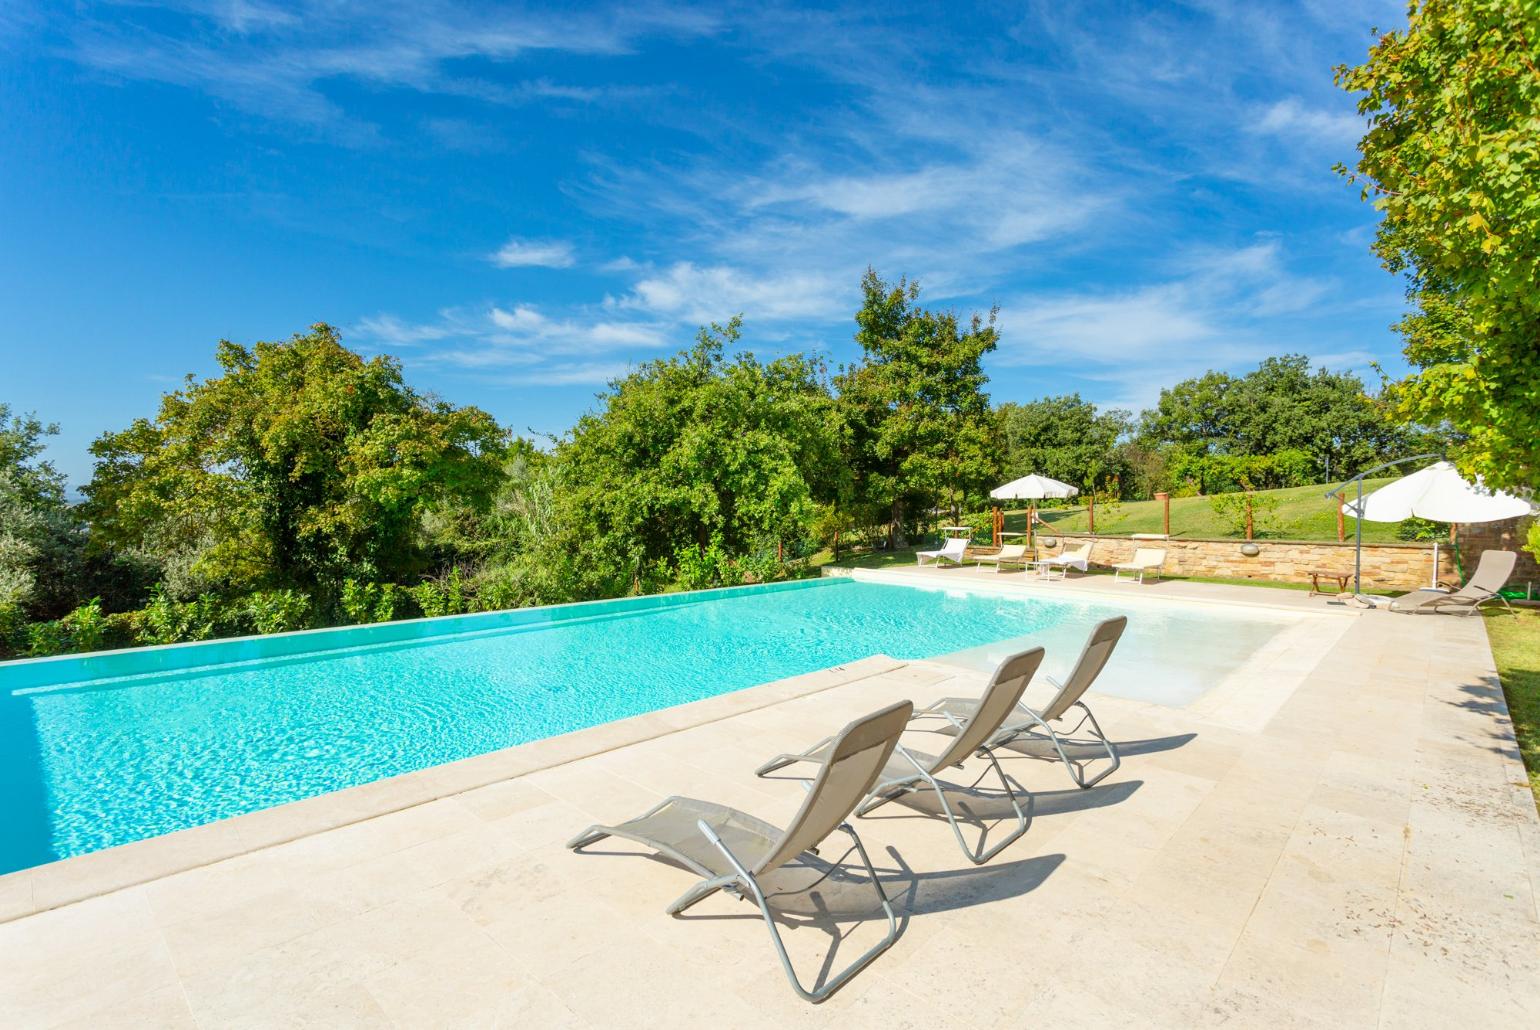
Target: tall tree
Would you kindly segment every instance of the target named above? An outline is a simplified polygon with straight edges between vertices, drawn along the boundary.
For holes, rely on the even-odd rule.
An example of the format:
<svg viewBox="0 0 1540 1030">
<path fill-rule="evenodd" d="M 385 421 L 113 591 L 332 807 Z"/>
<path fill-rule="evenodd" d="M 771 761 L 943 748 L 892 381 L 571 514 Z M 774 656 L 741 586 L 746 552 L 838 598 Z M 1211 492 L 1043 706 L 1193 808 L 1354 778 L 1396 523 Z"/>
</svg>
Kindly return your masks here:
<svg viewBox="0 0 1540 1030">
<path fill-rule="evenodd" d="M 869 268 L 862 280 L 863 305 L 856 317 L 863 360 L 837 377 L 841 408 L 853 435 L 850 463 L 861 499 L 872 508 L 884 512 L 893 544 L 904 545 L 906 534 L 928 510 L 942 504 L 955 513 L 982 496 L 998 474 L 999 466 L 982 358 L 997 346 L 996 312 L 990 311 L 987 320 L 976 314 L 964 327 L 955 314 L 918 308 L 919 284 L 903 280 L 889 285 Z"/>
<path fill-rule="evenodd" d="M 1265 359 L 1258 368 L 1240 377 L 1212 371 L 1163 390 L 1155 408 L 1144 413 L 1140 435 L 1145 442 L 1174 447 L 1191 456 L 1262 457 L 1293 451 L 1305 456 L 1317 481 L 1356 470 L 1398 454 L 1411 444 L 1412 434 L 1397 426 L 1382 403 L 1366 394 L 1363 382 L 1353 374 L 1314 370 L 1306 355 L 1287 355 Z"/>
<path fill-rule="evenodd" d="M 145 548 L 198 584 L 217 588 L 276 585 L 328 590 L 343 578 L 408 579 L 422 571 L 423 556 L 414 533 L 424 509 L 448 495 L 485 500 L 496 484 L 504 435 L 487 413 L 421 397 L 403 383 L 399 363 L 388 357 L 365 359 L 343 347 L 334 329 L 323 324 L 284 342 L 262 342 L 249 349 L 223 340 L 216 355 L 223 374 L 165 395 L 156 420 L 139 419 L 125 431 L 105 434 L 93 444 L 96 464 L 85 507 L 95 539 L 112 546 Z"/>
<path fill-rule="evenodd" d="M 1389 271 L 1405 274 L 1416 311 L 1399 324 L 1414 371 L 1392 391 L 1402 417 L 1421 425 L 1449 424 L 1463 437 L 1454 454 L 1461 467 L 1498 487 L 1531 487 L 1540 482 L 1540 237 L 1540 3 L 1530 0 L 1412 0 L 1406 29 L 1383 34 L 1362 65 L 1337 69 L 1339 86 L 1360 94 L 1359 111 L 1370 119 L 1355 170 L 1342 169 L 1383 215 L 1373 247 Z"/>
<path fill-rule="evenodd" d="M 1120 439 L 1131 427 L 1130 413 L 1116 409 L 1101 412 L 1077 393 L 1020 404 L 1007 402 L 998 408 L 1006 454 L 1002 478 L 1010 479 L 1037 472 L 1079 487 L 1083 492 L 1106 490 L 1128 470 L 1118 445 Z"/>
<path fill-rule="evenodd" d="M 806 537 L 817 503 L 830 500 L 838 489 L 840 436 L 834 405 L 817 365 L 796 354 L 763 364 L 747 352 L 728 358 L 724 352 L 740 340 L 741 320 L 736 318 L 727 325 L 703 328 L 693 348 L 670 358 L 650 362 L 611 384 L 599 410 L 583 416 L 557 450 L 559 488 L 553 520 L 561 528 L 552 557 L 579 555 L 568 568 L 581 596 L 605 596 L 628 591 L 635 576 L 660 573 L 670 577 L 683 555 L 709 552 L 727 562 L 780 542 L 794 544 Z"/>
<path fill-rule="evenodd" d="M 60 574 L 79 550 L 79 534 L 66 500 L 64 477 L 43 456 L 45 438 L 58 432 L 57 426 L 43 424 L 35 415 L 12 415 L 10 407 L 0 402 L 0 605 L 21 605 L 31 612 L 53 614 L 55 595 L 72 585 Z"/>
</svg>

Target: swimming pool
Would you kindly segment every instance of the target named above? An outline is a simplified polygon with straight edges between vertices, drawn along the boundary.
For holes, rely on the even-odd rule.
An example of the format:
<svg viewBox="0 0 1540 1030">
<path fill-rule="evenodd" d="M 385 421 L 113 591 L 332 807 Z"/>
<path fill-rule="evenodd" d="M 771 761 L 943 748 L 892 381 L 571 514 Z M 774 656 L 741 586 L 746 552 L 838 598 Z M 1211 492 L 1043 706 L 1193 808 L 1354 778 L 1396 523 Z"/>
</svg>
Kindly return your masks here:
<svg viewBox="0 0 1540 1030">
<path fill-rule="evenodd" d="M 0 664 L 0 872 L 63 858 L 882 653 L 906 660 L 940 655 L 983 668 L 1017 643 L 1048 646 L 1046 671 L 1064 673 L 1092 623 L 1120 610 L 1096 603 L 830 579 L 219 642 Z M 1178 705 L 1206 690 L 1291 622 L 1287 613 L 1192 610 L 1182 605 L 1141 605 L 1099 690 Z"/>
</svg>

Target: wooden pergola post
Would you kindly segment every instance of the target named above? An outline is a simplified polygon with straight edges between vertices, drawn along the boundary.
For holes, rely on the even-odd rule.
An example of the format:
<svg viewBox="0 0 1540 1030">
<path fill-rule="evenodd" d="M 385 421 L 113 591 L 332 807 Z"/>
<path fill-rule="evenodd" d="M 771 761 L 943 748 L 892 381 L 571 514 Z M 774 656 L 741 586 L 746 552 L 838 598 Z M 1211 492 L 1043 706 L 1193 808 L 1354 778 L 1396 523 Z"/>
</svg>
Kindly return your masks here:
<svg viewBox="0 0 1540 1030">
<path fill-rule="evenodd" d="M 1000 505 L 995 505 L 992 510 L 992 545 L 997 548 L 1001 546 L 1004 520 L 1003 510 Z"/>
<path fill-rule="evenodd" d="M 1087 495 L 1088 513 L 1088 531 L 1091 535 L 1095 535 L 1094 508 L 1094 494 Z"/>
<path fill-rule="evenodd" d="M 1345 519 L 1342 502 L 1340 498 L 1335 501 L 1336 513 L 1336 519 L 1337 541 L 1342 544 L 1345 540 Z"/>
<path fill-rule="evenodd" d="M 1154 497 L 1163 503 L 1163 516 L 1162 531 L 1163 535 L 1169 537 L 1170 533 L 1170 494 L 1167 492 L 1157 492 Z"/>
<path fill-rule="evenodd" d="M 1035 501 L 1029 501 L 1029 505 L 1027 517 L 1026 542 L 1029 548 L 1032 546 L 1035 527 L 1036 515 Z"/>
</svg>

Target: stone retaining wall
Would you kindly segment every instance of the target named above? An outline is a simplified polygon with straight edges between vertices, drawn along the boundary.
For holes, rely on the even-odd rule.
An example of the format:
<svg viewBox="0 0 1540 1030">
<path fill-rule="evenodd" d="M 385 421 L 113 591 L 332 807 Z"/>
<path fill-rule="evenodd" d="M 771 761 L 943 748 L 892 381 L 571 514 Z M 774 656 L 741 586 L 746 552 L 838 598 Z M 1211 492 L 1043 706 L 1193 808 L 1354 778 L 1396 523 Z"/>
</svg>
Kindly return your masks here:
<svg viewBox="0 0 1540 1030">
<path fill-rule="evenodd" d="M 1230 578 L 1309 583 L 1311 570 L 1339 570 L 1350 575 L 1354 565 L 1354 544 L 1316 541 L 1261 540 L 1251 541 L 1258 553 L 1253 557 L 1242 553 L 1247 541 L 1232 539 L 1198 539 L 1140 540 L 1124 537 L 1048 533 L 1039 538 L 1039 552 L 1058 554 L 1067 539 L 1071 548 L 1088 539 L 1096 541 L 1091 556 L 1091 565 L 1105 567 L 1130 560 L 1138 547 L 1164 548 L 1168 557 L 1163 571 L 1168 575 Z M 1410 590 L 1428 586 L 1432 577 L 1432 543 L 1364 544 L 1361 576 L 1365 587 L 1392 590 Z M 1440 580 L 1454 580 L 1456 571 L 1446 546 L 1439 549 Z M 1042 547 L 1042 538 L 1056 539 L 1057 547 Z"/>
</svg>

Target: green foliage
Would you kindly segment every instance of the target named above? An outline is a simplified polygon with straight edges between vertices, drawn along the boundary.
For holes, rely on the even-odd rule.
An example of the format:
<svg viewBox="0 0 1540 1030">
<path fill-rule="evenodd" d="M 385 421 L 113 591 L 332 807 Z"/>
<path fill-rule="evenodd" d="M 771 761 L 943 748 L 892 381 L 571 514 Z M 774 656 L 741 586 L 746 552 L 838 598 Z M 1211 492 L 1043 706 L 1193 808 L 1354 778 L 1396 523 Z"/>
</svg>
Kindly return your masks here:
<svg viewBox="0 0 1540 1030">
<path fill-rule="evenodd" d="M 59 432 L 56 426 L 43 424 L 34 416 L 13 416 L 8 406 L 0 403 L 0 604 L 17 604 L 35 618 L 69 611 L 83 587 L 84 536 L 65 499 L 65 479 L 49 461 L 41 460 L 46 438 Z"/>
<path fill-rule="evenodd" d="M 559 472 L 548 503 L 542 503 L 537 477 L 524 493 L 528 531 L 544 576 L 557 571 L 564 592 L 548 601 L 622 595 L 689 562 L 679 575 L 693 582 L 727 573 L 699 571 L 702 554 L 742 555 L 764 540 L 797 543 L 809 535 L 820 503 L 832 500 L 840 489 L 840 427 L 818 364 L 796 355 L 762 364 L 746 352 L 728 360 L 723 350 L 740 339 L 740 321 L 702 330 L 692 350 L 649 363 L 610 385 L 598 411 L 584 416 L 555 452 Z"/>
<path fill-rule="evenodd" d="M 259 343 L 250 349 L 222 341 L 217 352 L 222 374 L 167 395 L 155 421 L 140 419 L 125 431 L 105 435 L 93 444 L 96 471 L 85 492 L 93 540 L 108 546 L 145 549 L 167 566 L 186 566 L 190 590 L 230 591 L 257 586 L 294 587 L 326 594 L 345 577 L 411 579 L 426 563 L 416 533 L 420 516 L 435 504 L 451 499 L 485 504 L 497 482 L 504 436 L 487 413 L 421 398 L 402 383 L 398 362 L 384 357 L 366 360 L 342 346 L 333 328 L 320 325 L 283 343 Z"/>
<path fill-rule="evenodd" d="M 1540 561 L 1540 520 L 1530 521 L 1527 528 L 1525 548 L 1531 555 Z"/>
<path fill-rule="evenodd" d="M 864 303 L 856 318 L 863 360 L 837 377 L 840 409 L 851 434 L 846 459 L 853 476 L 850 504 L 865 509 L 870 520 L 888 523 L 890 542 L 900 547 L 932 508 L 942 507 L 956 516 L 965 509 L 982 503 L 1000 472 L 996 425 L 986 393 L 981 359 L 998 345 L 993 310 L 986 321 L 976 314 L 965 328 L 954 314 L 929 311 L 916 306 L 920 285 L 902 280 L 891 286 L 869 268 L 862 281 Z"/>
<path fill-rule="evenodd" d="M 1359 110 L 1370 119 L 1355 170 L 1342 169 L 1383 215 L 1373 247 L 1389 271 L 1406 275 L 1417 310 L 1399 325 L 1414 371 L 1390 393 L 1401 417 L 1417 425 L 1450 425 L 1458 435 L 1453 455 L 1460 467 L 1498 488 L 1527 488 L 1540 481 L 1540 352 L 1540 270 L 1540 6 L 1529 0 L 1413 0 L 1405 29 L 1382 35 L 1362 65 L 1337 69 L 1338 85 L 1360 95 Z"/>
<path fill-rule="evenodd" d="M 445 576 L 425 581 L 403 591 L 411 597 L 424 617 L 434 617 L 463 614 L 475 610 L 468 595 L 466 581 L 459 568 L 455 567 Z"/>
<path fill-rule="evenodd" d="M 1083 492 L 1106 491 L 1131 472 L 1130 465 L 1118 443 L 1133 425 L 1130 413 L 1118 409 L 1099 413 L 1095 405 L 1081 399 L 1078 393 L 1020 404 L 1004 403 L 997 409 L 1006 455 L 1000 478 L 1008 481 L 1030 474 L 1045 475 L 1076 486 Z"/>
<path fill-rule="evenodd" d="M 354 624 L 366 624 L 390 621 L 402 617 L 404 608 L 409 598 L 409 592 L 392 583 L 370 583 L 349 579 L 344 581 L 339 599 L 339 604 L 345 621 Z M 463 597 L 463 588 L 456 568 L 454 575 L 456 587 Z M 424 584 L 435 587 L 434 597 L 438 597 L 436 584 Z"/>
<path fill-rule="evenodd" d="M 1230 536 L 1245 536 L 1249 519 L 1253 536 L 1263 536 L 1276 524 L 1276 516 L 1280 502 L 1276 496 L 1265 493 L 1257 493 L 1248 487 L 1239 492 L 1215 495 L 1210 500 L 1211 508 L 1225 526 Z"/>
<path fill-rule="evenodd" d="M 312 627 L 314 617 L 312 599 L 302 592 L 291 590 L 270 590 L 255 592 L 245 597 L 240 606 L 243 610 L 244 621 L 252 632 L 263 634 L 289 632 Z"/>
<path fill-rule="evenodd" d="M 1425 519 L 1413 516 L 1396 524 L 1396 535 L 1399 539 L 1411 541 L 1422 541 L 1448 539 L 1449 524 Z"/>
<path fill-rule="evenodd" d="M 1143 414 L 1138 435 L 1143 444 L 1168 452 L 1168 487 L 1194 478 L 1203 492 L 1234 489 L 1243 474 L 1256 486 L 1281 487 L 1341 478 L 1383 460 L 1404 455 L 1419 435 L 1396 425 L 1385 405 L 1366 394 L 1363 382 L 1353 375 L 1311 369 L 1310 359 L 1302 354 L 1265 359 L 1257 369 L 1240 377 L 1213 371 L 1163 390 L 1155 408 Z M 1253 459 L 1226 467 L 1222 462 Z"/>
<path fill-rule="evenodd" d="M 676 553 L 674 563 L 677 570 L 677 582 L 683 588 L 688 590 L 737 585 L 742 582 L 743 574 L 736 564 L 718 545 L 714 544 L 703 549 L 696 545 L 679 549 Z"/>
</svg>

